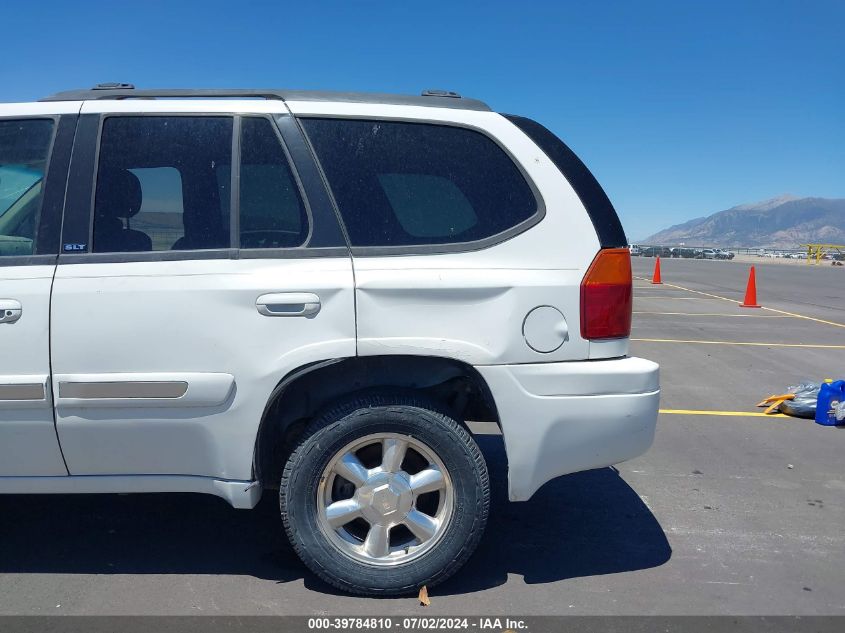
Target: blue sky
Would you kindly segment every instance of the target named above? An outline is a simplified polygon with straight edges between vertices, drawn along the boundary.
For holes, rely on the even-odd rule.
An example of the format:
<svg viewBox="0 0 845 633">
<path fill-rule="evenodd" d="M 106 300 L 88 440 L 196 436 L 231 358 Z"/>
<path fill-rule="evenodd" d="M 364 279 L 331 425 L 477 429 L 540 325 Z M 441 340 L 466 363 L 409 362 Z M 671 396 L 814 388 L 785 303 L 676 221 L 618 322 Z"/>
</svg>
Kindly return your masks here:
<svg viewBox="0 0 845 633">
<path fill-rule="evenodd" d="M 666 226 L 743 203 L 788 194 L 845 198 L 845 1 L 808 1 L 538 2 L 297 2 L 204 1 L 200 2 L 56 2 L 44 0 L 4 6 L 0 44 L 0 101 L 28 101 L 56 91 L 108 81 L 128 81 L 142 87 L 288 87 L 416 93 L 428 87 L 448 88 L 486 101 L 496 110 L 535 117 L 562 137 L 593 170 L 617 208 L 632 241 Z"/>
</svg>

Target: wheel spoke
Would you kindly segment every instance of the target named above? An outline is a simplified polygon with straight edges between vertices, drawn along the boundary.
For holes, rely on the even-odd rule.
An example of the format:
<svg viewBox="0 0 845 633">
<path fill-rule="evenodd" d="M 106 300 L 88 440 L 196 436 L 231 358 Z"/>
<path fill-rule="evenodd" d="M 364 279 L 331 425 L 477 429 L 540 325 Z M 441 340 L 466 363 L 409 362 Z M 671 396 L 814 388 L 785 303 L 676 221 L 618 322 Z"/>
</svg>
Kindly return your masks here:
<svg viewBox="0 0 845 633">
<path fill-rule="evenodd" d="M 373 557 L 380 558 L 387 556 L 389 553 L 389 539 L 390 526 L 375 524 L 371 526 L 363 545 L 364 552 L 368 555 Z"/>
<path fill-rule="evenodd" d="M 385 472 L 394 473 L 400 471 L 408 446 L 408 441 L 403 439 L 393 438 L 388 438 L 383 441 L 383 454 L 381 467 Z"/>
<path fill-rule="evenodd" d="M 344 499 L 346 500 L 337 501 L 327 506 L 325 510 L 327 519 L 330 525 L 336 529 L 341 527 L 352 520 L 360 516 L 361 512 L 361 507 L 355 499 Z"/>
<path fill-rule="evenodd" d="M 409 512 L 405 519 L 404 523 L 413 534 L 423 543 L 433 537 L 436 532 L 439 525 L 437 520 L 415 509 Z"/>
<path fill-rule="evenodd" d="M 423 494 L 440 490 L 445 487 L 445 480 L 441 471 L 436 466 L 432 465 L 427 468 L 415 474 L 410 477 L 410 486 L 415 495 Z"/>
<path fill-rule="evenodd" d="M 334 469 L 336 473 L 354 484 L 356 488 L 362 486 L 368 477 L 368 469 L 363 465 L 355 454 L 350 452 L 345 455 L 335 464 Z"/>
</svg>

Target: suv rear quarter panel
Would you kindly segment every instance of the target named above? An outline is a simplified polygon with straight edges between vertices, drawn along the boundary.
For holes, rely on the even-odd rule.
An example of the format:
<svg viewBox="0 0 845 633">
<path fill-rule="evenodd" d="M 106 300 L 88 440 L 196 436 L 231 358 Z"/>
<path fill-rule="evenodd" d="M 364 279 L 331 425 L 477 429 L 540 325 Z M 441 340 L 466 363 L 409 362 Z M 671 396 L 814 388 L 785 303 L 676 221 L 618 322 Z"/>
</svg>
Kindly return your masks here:
<svg viewBox="0 0 845 633">
<path fill-rule="evenodd" d="M 582 360 L 591 357 L 590 343 L 580 337 L 580 282 L 600 247 L 592 222 L 575 192 L 546 154 L 512 123 L 497 113 L 405 106 L 308 102 L 287 102 L 293 113 L 300 116 L 324 116 L 400 120 L 465 126 L 483 132 L 507 150 L 536 189 L 539 206 L 546 211 L 543 219 L 523 232 L 494 245 L 479 249 L 470 244 L 463 252 L 374 256 L 358 253 L 354 257 L 356 284 L 358 355 L 423 354 L 454 358 L 476 365 Z M 523 323 L 530 310 L 540 306 L 554 306 L 565 316 L 569 338 L 556 350 L 546 354 L 532 350 L 523 339 Z M 627 353 L 627 341 L 614 343 L 613 356 Z"/>
</svg>

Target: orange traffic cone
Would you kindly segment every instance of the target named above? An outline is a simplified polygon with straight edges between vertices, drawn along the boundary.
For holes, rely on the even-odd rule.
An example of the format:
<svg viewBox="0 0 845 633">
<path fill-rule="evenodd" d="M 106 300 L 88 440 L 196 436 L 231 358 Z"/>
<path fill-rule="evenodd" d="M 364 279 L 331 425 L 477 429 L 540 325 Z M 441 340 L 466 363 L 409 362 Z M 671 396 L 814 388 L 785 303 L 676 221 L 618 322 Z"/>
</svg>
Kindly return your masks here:
<svg viewBox="0 0 845 633">
<path fill-rule="evenodd" d="M 756 289 L 756 281 L 755 268 L 752 264 L 750 270 L 745 297 L 743 302 L 740 307 L 753 308 L 760 308 L 761 306 L 757 304 Z"/>
<path fill-rule="evenodd" d="M 652 282 L 651 283 L 656 285 L 658 284 L 662 284 L 661 276 L 660 263 L 660 258 L 659 255 L 656 259 L 655 265 Z"/>
</svg>

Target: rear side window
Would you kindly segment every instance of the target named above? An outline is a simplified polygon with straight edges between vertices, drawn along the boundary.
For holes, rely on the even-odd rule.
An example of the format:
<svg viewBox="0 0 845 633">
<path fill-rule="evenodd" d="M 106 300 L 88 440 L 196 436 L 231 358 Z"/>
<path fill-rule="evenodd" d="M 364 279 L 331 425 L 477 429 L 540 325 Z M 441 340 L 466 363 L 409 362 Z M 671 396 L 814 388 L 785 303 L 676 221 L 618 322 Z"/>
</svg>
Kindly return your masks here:
<svg viewBox="0 0 845 633">
<path fill-rule="evenodd" d="M 137 252 L 228 248 L 230 244 L 230 211 L 229 207 L 233 118 L 227 117 L 128 116 L 106 118 L 103 124 L 96 184 L 93 233 L 93 252 Z"/>
<path fill-rule="evenodd" d="M 241 123 L 241 157 L 239 191 L 240 248 L 285 248 L 301 246 L 306 240 L 308 233 L 308 221 L 304 204 L 283 148 L 271 122 L 267 118 L 245 117 Z"/>
<path fill-rule="evenodd" d="M 302 119 L 305 129 L 325 172 L 348 232 L 351 244 L 357 247 L 455 244 L 482 240 L 503 233 L 520 225 L 538 214 L 538 203 L 523 175 L 508 155 L 493 140 L 478 132 L 460 127 L 422 123 L 334 119 Z"/>
<path fill-rule="evenodd" d="M 29 120 L 0 120 L 0 256 L 23 256 L 35 254 L 34 243 L 41 206 L 44 181 L 52 138 L 54 125 L 52 120 L 33 119 Z"/>
</svg>

